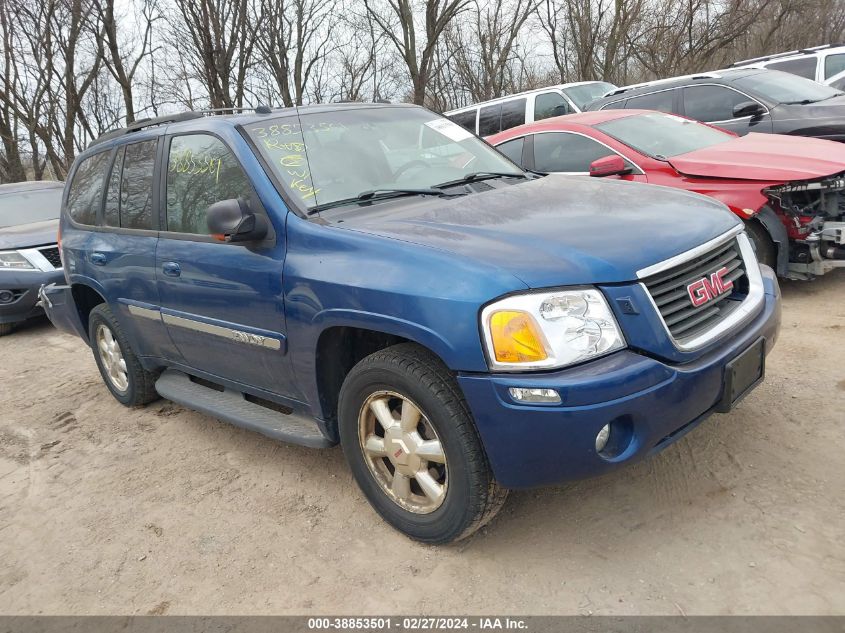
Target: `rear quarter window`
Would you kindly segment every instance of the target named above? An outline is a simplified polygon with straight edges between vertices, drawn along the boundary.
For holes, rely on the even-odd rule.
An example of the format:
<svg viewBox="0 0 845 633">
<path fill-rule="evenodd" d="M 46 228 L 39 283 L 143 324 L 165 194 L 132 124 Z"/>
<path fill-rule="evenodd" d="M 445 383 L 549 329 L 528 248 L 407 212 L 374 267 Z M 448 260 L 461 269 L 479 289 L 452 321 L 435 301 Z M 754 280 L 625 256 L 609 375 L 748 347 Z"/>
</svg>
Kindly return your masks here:
<svg viewBox="0 0 845 633">
<path fill-rule="evenodd" d="M 447 117 L 457 124 L 466 129 L 474 134 L 476 131 L 476 121 L 477 109 L 472 109 L 474 110 L 454 114 Z"/>
<path fill-rule="evenodd" d="M 108 166 L 110 151 L 104 151 L 84 159 L 77 168 L 69 189 L 66 207 L 67 213 L 74 222 L 85 225 L 95 225 L 97 221 L 97 212 L 101 204 L 106 170 Z"/>
</svg>

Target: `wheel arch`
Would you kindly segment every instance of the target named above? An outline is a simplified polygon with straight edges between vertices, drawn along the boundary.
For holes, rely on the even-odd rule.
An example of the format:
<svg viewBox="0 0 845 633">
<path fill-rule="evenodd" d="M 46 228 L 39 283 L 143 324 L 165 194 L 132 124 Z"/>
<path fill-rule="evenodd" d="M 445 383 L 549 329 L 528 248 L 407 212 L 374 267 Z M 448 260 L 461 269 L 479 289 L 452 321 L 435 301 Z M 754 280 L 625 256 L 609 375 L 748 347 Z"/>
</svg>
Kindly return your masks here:
<svg viewBox="0 0 845 633">
<path fill-rule="evenodd" d="M 359 313 L 354 315 L 346 314 L 345 318 L 321 319 L 322 327 L 316 339 L 312 356 L 314 365 L 313 396 L 309 400 L 314 403 L 314 409 L 318 411 L 327 431 L 337 440 L 337 414 L 340 389 L 348 373 L 360 360 L 373 353 L 401 343 L 413 343 L 425 349 L 437 357 L 446 368 L 450 368 L 451 348 L 443 338 L 429 330 L 402 320 L 388 317 L 376 322 L 363 319 Z"/>
<path fill-rule="evenodd" d="M 91 310 L 99 304 L 107 303 L 103 294 L 92 286 L 83 282 L 71 282 L 71 290 L 75 306 L 87 340 L 89 328 L 89 318 Z"/>
</svg>

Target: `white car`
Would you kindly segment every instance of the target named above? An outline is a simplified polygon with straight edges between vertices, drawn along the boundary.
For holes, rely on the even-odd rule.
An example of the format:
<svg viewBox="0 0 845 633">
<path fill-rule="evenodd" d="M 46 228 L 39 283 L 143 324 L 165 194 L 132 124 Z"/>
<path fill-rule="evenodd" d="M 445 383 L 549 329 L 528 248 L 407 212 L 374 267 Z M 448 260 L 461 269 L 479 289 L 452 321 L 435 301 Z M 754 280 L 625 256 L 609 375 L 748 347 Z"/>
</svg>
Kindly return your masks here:
<svg viewBox="0 0 845 633">
<path fill-rule="evenodd" d="M 479 136 L 484 137 L 524 124 L 555 116 L 569 114 L 583 111 L 587 104 L 604 96 L 617 87 L 613 84 L 601 81 L 588 81 L 556 85 L 524 92 L 479 103 L 446 112 L 444 116 Z"/>
<path fill-rule="evenodd" d="M 732 64 L 729 68 L 764 68 L 784 71 L 841 89 L 843 79 L 845 79 L 845 46 L 831 45 L 824 45 L 815 47 L 797 50 L 745 60 Z"/>
</svg>

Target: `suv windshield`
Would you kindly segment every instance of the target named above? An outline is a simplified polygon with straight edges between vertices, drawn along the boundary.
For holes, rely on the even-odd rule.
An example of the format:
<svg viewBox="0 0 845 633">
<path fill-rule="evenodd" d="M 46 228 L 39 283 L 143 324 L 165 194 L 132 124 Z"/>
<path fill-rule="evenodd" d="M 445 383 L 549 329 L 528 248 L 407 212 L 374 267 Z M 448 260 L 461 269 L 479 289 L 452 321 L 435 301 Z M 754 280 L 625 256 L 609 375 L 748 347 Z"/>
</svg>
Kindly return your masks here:
<svg viewBox="0 0 845 633">
<path fill-rule="evenodd" d="M 63 190 L 60 186 L 55 188 L 25 190 L 6 194 L 0 194 L 0 228 L 57 219 L 59 218 Z"/>
<path fill-rule="evenodd" d="M 285 188 L 307 209 L 353 198 L 367 192 L 372 200 L 373 193 L 388 190 L 424 190 L 480 172 L 494 172 L 523 176 L 521 170 L 491 147 L 457 124 L 421 108 L 411 107 L 352 107 L 317 113 L 280 117 L 247 125 L 245 129 Z"/>
<path fill-rule="evenodd" d="M 843 94 L 842 92 L 808 79 L 784 72 L 775 70 L 763 70 L 758 73 L 742 76 L 735 79 L 733 83 L 738 87 L 758 94 L 762 97 L 776 103 L 791 104 L 811 103 L 824 100 Z"/>
<path fill-rule="evenodd" d="M 693 120 L 669 114 L 653 112 L 618 118 L 593 126 L 623 143 L 640 152 L 660 159 L 664 159 L 676 156 L 731 140 L 735 136 Z"/>
<path fill-rule="evenodd" d="M 617 87 L 613 84 L 606 82 L 592 82 L 592 83 L 564 88 L 563 91 L 575 104 L 579 109 L 583 110 L 586 105 L 600 98 Z"/>
</svg>

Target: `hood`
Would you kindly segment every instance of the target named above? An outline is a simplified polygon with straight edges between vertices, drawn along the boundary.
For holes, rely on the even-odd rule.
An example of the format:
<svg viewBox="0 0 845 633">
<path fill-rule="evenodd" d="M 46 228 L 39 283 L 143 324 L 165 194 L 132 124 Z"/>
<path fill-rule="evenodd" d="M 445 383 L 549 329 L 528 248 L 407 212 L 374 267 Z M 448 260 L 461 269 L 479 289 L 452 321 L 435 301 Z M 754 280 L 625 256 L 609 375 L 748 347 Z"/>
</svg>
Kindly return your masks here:
<svg viewBox="0 0 845 633">
<path fill-rule="evenodd" d="M 845 144 L 810 138 L 770 134 L 751 133 L 723 143 L 670 158 L 669 163 L 680 173 L 692 176 L 782 182 L 820 178 L 845 171 Z"/>
<path fill-rule="evenodd" d="M 19 249 L 56 243 L 59 224 L 59 219 L 0 228 L 0 250 Z"/>
<path fill-rule="evenodd" d="M 624 282 L 636 279 L 636 271 L 684 252 L 722 234 L 738 224 L 738 220 L 723 204 L 703 196 L 665 187 L 576 176 L 551 175 L 540 179 L 451 199 L 429 198 L 398 206 L 394 203 L 378 204 L 366 213 L 360 208 L 346 216 L 339 227 L 410 242 L 457 254 L 509 272 L 532 288 L 567 285 Z"/>
</svg>

